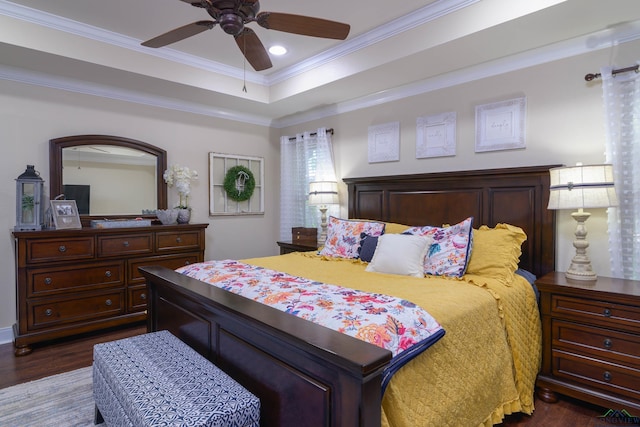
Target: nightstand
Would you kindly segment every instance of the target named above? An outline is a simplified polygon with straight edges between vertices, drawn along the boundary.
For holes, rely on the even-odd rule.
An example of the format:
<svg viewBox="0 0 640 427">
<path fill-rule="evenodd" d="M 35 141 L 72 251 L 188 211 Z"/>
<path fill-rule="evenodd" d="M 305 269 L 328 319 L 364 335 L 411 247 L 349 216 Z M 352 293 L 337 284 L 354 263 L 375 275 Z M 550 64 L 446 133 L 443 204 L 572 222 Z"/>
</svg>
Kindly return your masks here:
<svg viewBox="0 0 640 427">
<path fill-rule="evenodd" d="M 538 397 L 546 402 L 556 402 L 558 393 L 611 409 L 640 410 L 640 281 L 600 277 L 594 282 L 579 282 L 566 279 L 564 273 L 553 272 L 535 281 L 539 290 L 543 335 L 543 359 L 542 370 L 537 379 Z"/>
<path fill-rule="evenodd" d="M 277 243 L 280 248 L 280 253 L 281 255 L 293 252 L 298 252 L 313 251 L 318 249 L 317 245 L 308 244 L 300 243 L 293 243 L 290 241 L 278 241 Z"/>
</svg>

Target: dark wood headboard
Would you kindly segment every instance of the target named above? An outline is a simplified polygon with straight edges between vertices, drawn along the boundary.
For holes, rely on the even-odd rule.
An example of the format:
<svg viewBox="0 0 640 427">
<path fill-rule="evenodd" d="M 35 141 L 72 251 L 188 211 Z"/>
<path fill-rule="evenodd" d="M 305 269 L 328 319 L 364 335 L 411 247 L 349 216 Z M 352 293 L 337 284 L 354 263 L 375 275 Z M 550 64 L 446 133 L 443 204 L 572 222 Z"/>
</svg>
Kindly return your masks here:
<svg viewBox="0 0 640 427">
<path fill-rule="evenodd" d="M 474 216 L 474 229 L 484 224 L 492 227 L 499 223 L 508 223 L 522 228 L 527 235 L 527 241 L 523 243 L 520 267 L 540 276 L 555 269 L 555 212 L 547 209 L 549 194 L 549 169 L 560 165 L 543 166 L 436 173 L 356 178 L 345 178 L 344 182 L 348 185 L 350 218 L 372 219 L 411 225 L 432 225 L 455 224 L 470 216 Z"/>
</svg>

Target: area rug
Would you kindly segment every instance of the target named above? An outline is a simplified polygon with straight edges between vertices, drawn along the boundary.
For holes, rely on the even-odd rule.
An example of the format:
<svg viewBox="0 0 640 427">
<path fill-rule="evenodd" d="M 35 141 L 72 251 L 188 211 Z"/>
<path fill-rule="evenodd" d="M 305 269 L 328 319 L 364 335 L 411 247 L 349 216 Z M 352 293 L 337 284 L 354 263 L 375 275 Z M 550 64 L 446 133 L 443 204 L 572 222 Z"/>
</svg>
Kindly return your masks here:
<svg viewBox="0 0 640 427">
<path fill-rule="evenodd" d="M 87 367 L 69 372 L 48 377 L 38 380 L 9 387 L 0 390 L 0 426 L 7 427 L 69 427 L 74 426 L 85 427 L 93 426 L 94 412 L 94 401 L 92 391 L 92 367 Z"/>
</svg>

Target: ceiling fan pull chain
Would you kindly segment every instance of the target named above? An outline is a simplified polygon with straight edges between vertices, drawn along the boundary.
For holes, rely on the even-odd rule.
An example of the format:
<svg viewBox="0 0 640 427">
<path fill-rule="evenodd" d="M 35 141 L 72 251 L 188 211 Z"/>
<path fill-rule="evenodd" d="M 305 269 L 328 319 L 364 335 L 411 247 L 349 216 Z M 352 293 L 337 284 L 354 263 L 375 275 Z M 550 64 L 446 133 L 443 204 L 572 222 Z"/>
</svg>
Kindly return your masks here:
<svg viewBox="0 0 640 427">
<path fill-rule="evenodd" d="M 242 91 L 246 93 L 247 93 L 246 84 L 246 39 L 247 38 L 243 37 L 243 46 L 244 44 L 243 51 L 243 87 Z"/>
</svg>

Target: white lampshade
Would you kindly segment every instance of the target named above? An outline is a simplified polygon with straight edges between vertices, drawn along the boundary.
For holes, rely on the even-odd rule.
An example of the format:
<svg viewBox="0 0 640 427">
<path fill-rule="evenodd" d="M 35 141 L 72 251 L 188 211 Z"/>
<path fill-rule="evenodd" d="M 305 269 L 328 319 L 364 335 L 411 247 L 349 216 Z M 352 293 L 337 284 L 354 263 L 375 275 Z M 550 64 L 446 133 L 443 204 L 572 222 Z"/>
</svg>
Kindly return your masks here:
<svg viewBox="0 0 640 427">
<path fill-rule="evenodd" d="M 614 186 L 612 165 L 607 164 L 591 165 L 554 168 L 550 169 L 550 196 L 548 208 L 553 210 L 566 209 L 593 208 L 601 208 L 613 206 L 617 206 L 618 202 Z"/>
<path fill-rule="evenodd" d="M 310 183 L 309 190 L 309 197 L 308 201 L 309 205 L 321 205 L 338 204 L 339 202 L 337 181 L 316 181 Z"/>
</svg>

